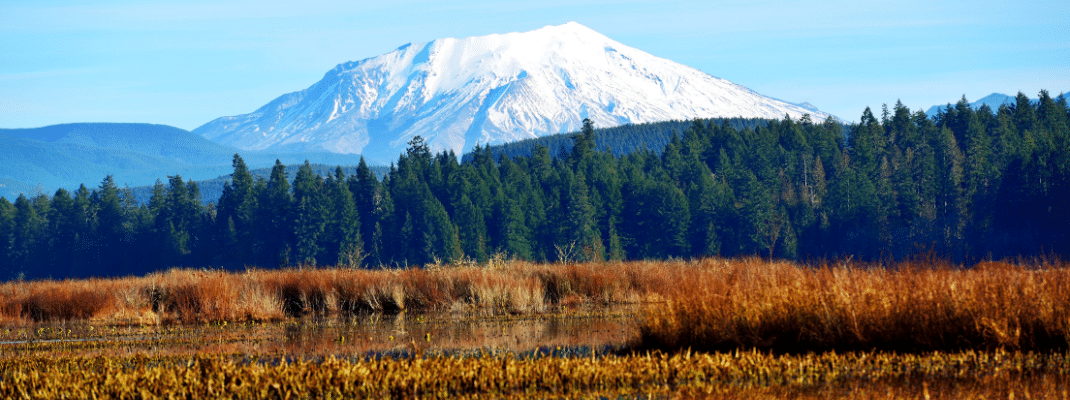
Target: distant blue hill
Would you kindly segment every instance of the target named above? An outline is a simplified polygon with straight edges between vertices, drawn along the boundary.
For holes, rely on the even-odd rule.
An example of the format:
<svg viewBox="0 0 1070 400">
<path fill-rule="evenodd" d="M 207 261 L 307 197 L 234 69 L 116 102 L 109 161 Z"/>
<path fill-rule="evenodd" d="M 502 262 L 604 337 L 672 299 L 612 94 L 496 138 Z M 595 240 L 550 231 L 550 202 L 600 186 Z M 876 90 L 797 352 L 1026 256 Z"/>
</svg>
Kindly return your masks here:
<svg viewBox="0 0 1070 400">
<path fill-rule="evenodd" d="M 993 93 L 985 97 L 969 104 L 975 110 L 980 109 L 982 105 L 986 105 L 994 112 L 998 110 L 1001 105 L 1006 104 L 1010 105 L 1016 103 L 1016 96 L 1011 96 L 999 93 Z M 954 104 L 945 104 L 945 105 L 931 106 L 925 113 L 930 117 L 934 117 L 941 111 L 954 106 Z M 1053 98 L 1057 99 L 1061 96 L 1068 92 L 1050 93 Z M 1034 104 L 1039 100 L 1036 98 L 1029 98 Z"/>
<path fill-rule="evenodd" d="M 119 187 L 151 185 L 158 179 L 177 174 L 187 179 L 202 180 L 215 178 L 232 172 L 231 161 L 234 154 L 241 154 L 250 168 L 270 167 L 277 158 L 287 164 L 298 164 L 307 159 L 312 162 L 333 165 L 357 165 L 360 156 L 326 153 L 292 154 L 279 154 L 245 151 L 212 142 L 188 131 L 164 125 L 125 123 L 75 123 L 27 129 L 0 129 L 0 196 L 13 200 L 20 193 L 33 195 L 39 192 L 50 195 L 59 188 L 74 189 L 83 183 L 90 188 L 97 187 L 106 175 L 112 175 Z"/>
</svg>

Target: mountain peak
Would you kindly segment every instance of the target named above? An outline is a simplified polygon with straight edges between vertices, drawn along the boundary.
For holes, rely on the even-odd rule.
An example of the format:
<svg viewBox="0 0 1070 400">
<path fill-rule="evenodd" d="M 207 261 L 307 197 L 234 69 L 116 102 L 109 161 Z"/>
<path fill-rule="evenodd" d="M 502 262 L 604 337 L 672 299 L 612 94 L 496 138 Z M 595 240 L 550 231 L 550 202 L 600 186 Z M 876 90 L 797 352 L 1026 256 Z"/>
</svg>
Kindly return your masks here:
<svg viewBox="0 0 1070 400">
<path fill-rule="evenodd" d="M 546 31 L 552 34 L 566 35 L 567 34 L 593 37 L 603 39 L 608 39 L 606 36 L 575 21 L 571 21 L 560 25 L 548 25 L 532 32 Z"/>
<path fill-rule="evenodd" d="M 683 65 L 628 47 L 574 21 L 529 31 L 407 44 L 380 56 L 340 64 L 308 89 L 282 96 L 250 114 L 219 118 L 193 131 L 209 139 L 249 150 L 298 151 L 323 150 L 341 153 L 362 153 L 370 162 L 387 163 L 401 153 L 412 136 L 422 135 L 435 151 L 451 149 L 459 154 L 479 144 L 493 144 L 577 130 L 585 117 L 601 127 L 666 120 L 717 117 L 781 118 L 786 114 L 799 117 L 806 112 L 821 120 L 829 114 L 759 95 L 750 90 Z"/>
</svg>

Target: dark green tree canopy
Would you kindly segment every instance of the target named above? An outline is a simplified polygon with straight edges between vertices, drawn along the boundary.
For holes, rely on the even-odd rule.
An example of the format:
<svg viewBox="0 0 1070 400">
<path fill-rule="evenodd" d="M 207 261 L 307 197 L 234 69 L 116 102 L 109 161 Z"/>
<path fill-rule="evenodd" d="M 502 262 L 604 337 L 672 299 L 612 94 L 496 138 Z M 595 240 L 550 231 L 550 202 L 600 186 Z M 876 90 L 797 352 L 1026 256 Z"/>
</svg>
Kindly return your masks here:
<svg viewBox="0 0 1070 400">
<path fill-rule="evenodd" d="M 156 183 L 146 204 L 141 205 L 109 175 L 96 187 L 0 200 L 0 273 L 4 279 L 136 274 L 176 266 L 225 268 L 342 265 L 353 267 L 417 266 L 468 259 L 483 261 L 495 256 L 541 261 L 571 261 L 755 255 L 799 259 L 853 257 L 864 260 L 904 258 L 923 251 L 964 262 L 1017 256 L 1070 255 L 1070 110 L 1065 98 L 1042 92 L 1035 103 L 1022 93 L 1011 106 L 971 108 L 965 98 L 931 119 L 922 111 L 912 112 L 901 103 L 863 111 L 859 123 L 848 126 L 830 120 L 697 120 L 597 129 L 586 119 L 581 132 L 503 146 L 479 146 L 460 160 L 451 151 L 434 154 L 418 135 L 385 176 L 377 177 L 362 159 L 349 177 L 340 166 L 329 171 L 304 163 L 291 177 L 278 160 L 267 179 L 255 178 L 238 154 L 232 160 L 234 171 L 216 204 L 200 204 L 200 185 L 175 175 Z"/>
</svg>

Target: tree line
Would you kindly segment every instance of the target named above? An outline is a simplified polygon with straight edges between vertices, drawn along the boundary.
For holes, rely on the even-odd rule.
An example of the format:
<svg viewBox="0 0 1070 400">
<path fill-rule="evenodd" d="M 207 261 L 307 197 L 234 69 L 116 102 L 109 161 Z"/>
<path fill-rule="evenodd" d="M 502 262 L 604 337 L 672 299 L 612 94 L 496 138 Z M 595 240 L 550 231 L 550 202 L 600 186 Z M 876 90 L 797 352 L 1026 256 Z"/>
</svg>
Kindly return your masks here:
<svg viewBox="0 0 1070 400">
<path fill-rule="evenodd" d="M 669 142 L 674 132 L 683 132 L 690 128 L 693 121 L 672 120 L 639 124 L 630 124 L 594 129 L 595 148 L 600 151 L 607 151 L 620 157 L 637 151 L 651 151 L 659 154 Z M 574 132 L 549 135 L 489 146 L 488 150 L 495 160 L 503 156 L 512 158 L 519 157 L 530 157 L 538 146 L 546 147 L 554 158 L 566 155 L 570 152 L 574 143 Z M 770 119 L 748 118 L 715 118 L 703 120 L 707 124 L 711 123 L 719 125 L 726 124 L 736 129 L 751 129 L 768 124 Z M 462 163 L 472 161 L 473 153 L 467 153 L 461 158 Z"/>
<path fill-rule="evenodd" d="M 865 260 L 905 258 L 923 251 L 963 262 L 987 258 L 1070 254 L 1070 151 L 1070 110 L 1064 97 L 1054 99 L 1044 90 L 1034 105 L 1021 93 L 1014 104 L 973 110 L 965 99 L 933 118 L 899 104 L 876 115 L 867 107 L 857 125 L 787 118 L 736 129 L 726 121 L 694 120 L 683 132 L 674 132 L 662 151 L 639 150 L 620 155 L 596 148 L 594 128 L 588 120 L 568 151 L 554 158 L 547 147 L 535 145 L 528 156 L 497 156 L 479 145 L 463 163 L 451 152 L 433 154 L 418 136 L 381 181 L 362 160 L 354 173 L 316 174 L 307 161 L 290 180 L 285 166 L 277 162 L 268 178 L 254 178 L 239 155 L 233 158 L 234 171 L 217 203 L 201 204 L 198 184 L 175 175 L 155 185 L 149 202 L 140 205 L 108 176 L 97 189 L 57 190 L 54 195 L 20 196 L 13 203 L 0 197 L 0 261 L 5 279 L 136 274 L 174 266 L 240 268 L 245 266 L 342 265 L 357 267 L 401 267 L 462 260 L 484 261 L 495 255 L 538 261 L 575 261 L 754 255 L 793 259 L 854 257 Z"/>
</svg>

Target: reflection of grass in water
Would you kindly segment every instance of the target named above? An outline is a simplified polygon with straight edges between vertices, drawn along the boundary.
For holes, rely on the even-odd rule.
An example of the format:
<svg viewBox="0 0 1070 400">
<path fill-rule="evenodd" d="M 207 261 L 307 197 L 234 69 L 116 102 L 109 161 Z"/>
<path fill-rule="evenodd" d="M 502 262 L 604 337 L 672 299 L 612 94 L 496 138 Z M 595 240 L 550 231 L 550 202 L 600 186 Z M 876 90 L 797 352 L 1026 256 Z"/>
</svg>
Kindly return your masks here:
<svg viewBox="0 0 1070 400">
<path fill-rule="evenodd" d="M 288 315 L 310 317 L 359 316 L 376 311 L 391 314 L 434 311 L 463 315 L 510 317 L 542 314 L 564 308 L 644 303 L 660 304 L 647 316 L 636 348 L 723 350 L 754 348 L 793 352 L 837 350 L 953 351 L 971 349 L 1049 350 L 1069 348 L 1070 271 L 1054 262 L 1036 266 L 986 262 L 966 270 L 935 260 L 916 260 L 885 267 L 860 265 L 810 266 L 754 258 L 733 260 L 657 261 L 547 265 L 516 261 L 489 267 L 466 266 L 400 270 L 308 269 L 250 270 L 239 273 L 175 270 L 143 277 L 107 280 L 16 282 L 0 283 L 0 327 L 26 328 L 85 319 L 104 325 L 156 325 L 280 321 Z M 510 339 L 483 333 L 462 346 L 520 346 L 524 336 L 541 335 L 535 325 L 530 332 L 518 332 Z M 463 344 L 465 332 L 458 331 L 452 340 Z M 397 332 L 408 334 L 404 318 Z"/>
<path fill-rule="evenodd" d="M 291 354 L 299 357 L 415 350 L 433 352 L 484 349 L 488 351 L 524 352 L 541 347 L 575 347 L 622 346 L 635 336 L 635 317 L 639 311 L 636 307 L 598 308 L 573 312 L 532 315 L 491 315 L 439 313 L 322 317 L 295 319 L 272 323 L 221 323 L 197 325 L 96 327 L 83 324 L 58 324 L 0 332 L 0 342 L 15 342 L 0 346 L 0 357 L 34 354 L 95 355 L 125 355 L 141 353 L 151 355 L 189 355 L 201 353 L 232 353 L 237 352 Z"/>
<path fill-rule="evenodd" d="M 1070 354 L 983 352 L 919 354 L 859 353 L 780 356 L 754 352 L 664 354 L 659 352 L 632 354 L 618 346 L 634 335 L 634 309 L 593 309 L 547 315 L 408 314 L 294 319 L 279 323 L 235 323 L 188 326 L 98 327 L 91 331 L 86 326 L 57 324 L 32 329 L 36 338 L 73 337 L 93 331 L 98 342 L 40 343 L 0 346 L 0 397 L 10 397 L 16 387 L 43 398 L 57 397 L 64 391 L 74 397 L 89 397 L 89 390 L 112 396 L 139 394 L 142 388 L 160 396 L 283 398 L 287 391 L 323 399 L 335 388 L 348 397 L 580 397 L 629 395 L 761 398 L 820 398 L 833 395 L 872 398 L 921 398 L 925 395 L 959 398 L 983 396 L 1006 398 L 1012 390 L 1017 396 L 1059 393 L 1069 385 Z M 463 337 L 468 330 L 506 339 L 533 334 L 530 348 L 513 342 L 481 347 L 477 343 L 497 343 L 481 337 Z M 114 340 L 138 335 L 155 336 L 150 340 Z"/>
<path fill-rule="evenodd" d="M 182 271 L 126 280 L 0 284 L 0 341 L 39 340 L 0 346 L 0 396 L 21 388 L 41 397 L 58 397 L 64 389 L 72 397 L 88 397 L 86 388 L 129 394 L 142 390 L 187 390 L 190 397 L 285 397 L 286 391 L 324 397 L 340 386 L 351 396 L 435 397 L 473 395 L 547 397 L 648 393 L 689 396 L 818 398 L 832 395 L 876 398 L 931 397 L 1021 397 L 1065 392 L 1070 384 L 1070 355 L 1063 353 L 964 352 L 930 353 L 915 345 L 915 354 L 833 352 L 778 356 L 755 352 L 652 354 L 633 355 L 620 347 L 636 337 L 641 322 L 643 345 L 676 349 L 759 348 L 780 350 L 784 340 L 808 341 L 839 350 L 839 344 L 865 347 L 865 340 L 893 343 L 908 334 L 929 333 L 926 343 L 965 339 L 984 348 L 1031 348 L 1052 335 L 1065 338 L 1069 274 L 1059 267 L 1042 270 L 992 263 L 975 270 L 925 269 L 907 264 L 897 271 L 874 269 L 814 269 L 753 259 L 555 266 L 518 263 L 504 270 L 372 271 L 258 271 L 234 274 Z M 511 274 L 520 282 L 539 282 L 543 289 L 543 309 L 523 308 L 505 298 L 472 290 L 473 282 L 491 287 Z M 68 320 L 49 311 L 63 308 L 96 288 L 117 294 L 113 303 L 92 305 L 94 325 Z M 603 305 L 666 299 L 670 301 L 654 305 L 645 322 L 634 321 L 639 309 L 599 308 Z M 348 311 L 387 310 L 383 302 L 394 301 L 394 314 L 364 314 L 345 311 L 345 296 L 368 305 Z M 332 287 L 347 277 L 366 277 L 376 290 Z M 40 342 L 73 338 L 100 338 L 91 342 Z M 213 381 L 219 376 L 241 377 L 241 384 Z M 184 310 L 197 310 L 210 316 L 190 319 Z M 29 314 L 18 314 L 29 300 L 36 304 Z M 359 296 L 379 296 L 379 307 Z M 235 286 L 244 292 L 212 295 Z M 300 319 L 283 319 L 286 312 L 307 316 Z M 413 313 L 420 309 L 448 311 L 430 314 Z M 196 324 L 160 324 L 167 322 L 200 321 Z"/>
</svg>

